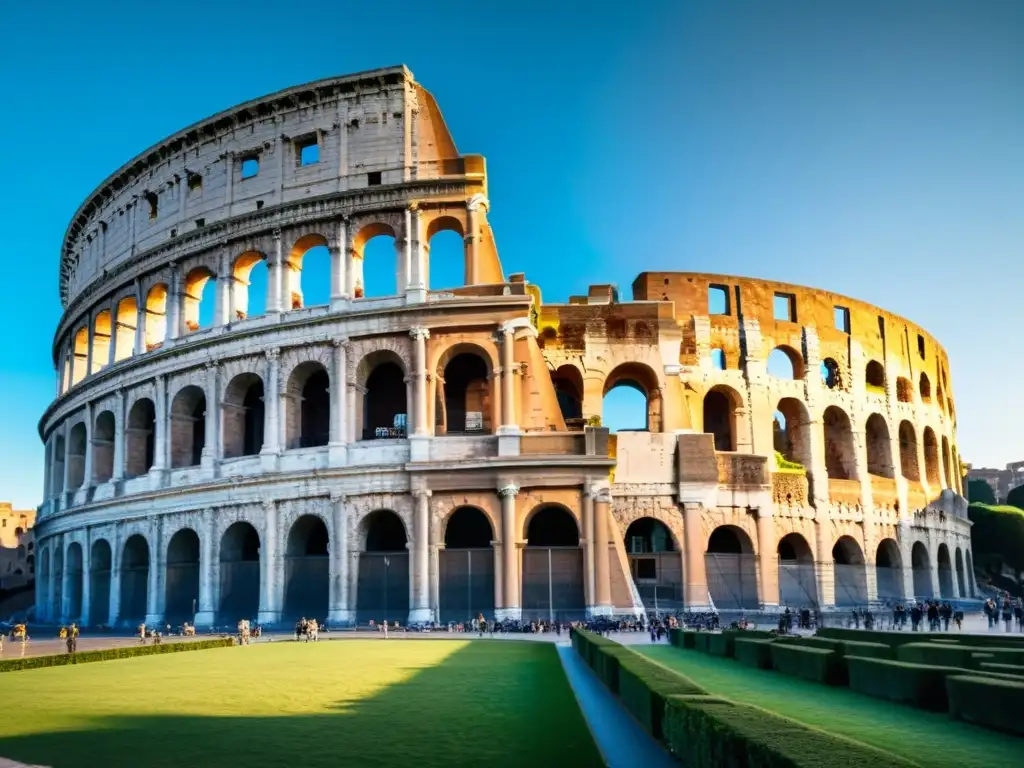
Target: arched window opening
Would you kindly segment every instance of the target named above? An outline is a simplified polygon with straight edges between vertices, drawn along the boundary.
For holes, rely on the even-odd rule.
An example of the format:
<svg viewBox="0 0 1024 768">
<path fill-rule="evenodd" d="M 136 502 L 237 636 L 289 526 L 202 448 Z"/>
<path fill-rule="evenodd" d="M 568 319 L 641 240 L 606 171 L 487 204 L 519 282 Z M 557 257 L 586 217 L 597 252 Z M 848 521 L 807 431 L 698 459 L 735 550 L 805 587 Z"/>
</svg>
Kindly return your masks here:
<svg viewBox="0 0 1024 768">
<path fill-rule="evenodd" d="M 665 524 L 655 518 L 641 518 L 631 523 L 626 532 L 625 541 L 628 553 L 634 555 L 655 554 L 676 551 L 671 533 Z"/>
<path fill-rule="evenodd" d="M 97 539 L 92 542 L 90 561 L 90 570 L 88 576 L 90 583 L 90 604 L 89 615 L 83 618 L 91 626 L 107 625 L 111 618 L 109 614 L 111 579 L 112 551 L 109 542 L 104 539 Z"/>
<path fill-rule="evenodd" d="M 808 468 L 811 464 L 811 440 L 809 418 L 806 408 L 800 401 L 793 398 L 782 398 L 774 415 L 773 425 L 774 435 L 774 449 L 787 461 Z"/>
<path fill-rule="evenodd" d="M 921 373 L 920 378 L 919 388 L 921 400 L 924 403 L 931 403 L 931 387 L 929 378 L 925 373 Z"/>
<path fill-rule="evenodd" d="M 84 484 L 85 478 L 85 464 L 87 444 L 87 431 L 84 423 L 80 422 L 73 426 L 69 434 L 67 459 L 68 465 L 67 475 L 68 479 L 68 491 L 76 490 Z"/>
<path fill-rule="evenodd" d="M 219 616 L 221 620 L 230 625 L 244 618 L 255 621 L 258 613 L 260 586 L 260 538 L 255 528 L 248 522 L 238 521 L 228 527 L 221 539 L 220 554 Z"/>
<path fill-rule="evenodd" d="M 362 440 L 406 438 L 407 434 L 408 418 L 407 389 L 404 371 L 393 354 L 385 353 L 375 365 L 366 380 L 366 392 L 363 396 L 363 423 Z"/>
<path fill-rule="evenodd" d="M 966 560 L 966 578 L 968 591 L 967 592 L 967 596 L 973 598 L 977 591 L 971 553 L 969 549 L 968 549 L 965 556 Z"/>
<path fill-rule="evenodd" d="M 118 303 L 116 313 L 116 327 L 114 335 L 114 361 L 118 362 L 128 358 L 133 355 L 137 330 L 138 314 L 138 307 L 135 297 L 128 297 L 123 299 Z"/>
<path fill-rule="evenodd" d="M 575 366 L 566 364 L 551 373 L 551 377 L 559 407 L 568 429 L 573 430 L 582 430 L 584 426 L 582 410 L 583 392 L 583 382 L 582 375 Z"/>
<path fill-rule="evenodd" d="M 480 354 L 473 352 L 462 352 L 452 356 L 443 369 L 443 402 L 444 434 L 488 433 L 493 432 L 491 398 L 488 363 Z"/>
<path fill-rule="evenodd" d="M 93 458 L 93 481 L 98 484 L 108 482 L 113 477 L 115 426 L 115 419 L 113 413 L 109 411 L 103 411 L 96 418 L 92 442 Z"/>
<path fill-rule="evenodd" d="M 940 595 L 941 599 L 951 599 L 954 597 L 953 590 L 953 575 L 952 564 L 948 548 L 945 543 L 940 543 L 937 552 L 937 559 Z"/>
<path fill-rule="evenodd" d="M 483 512 L 473 507 L 460 507 L 451 514 L 445 526 L 445 549 L 483 549 L 490 548 L 494 535 L 491 523 Z"/>
<path fill-rule="evenodd" d="M 355 254 L 352 264 L 351 282 L 353 289 L 353 299 L 394 296 L 404 293 L 405 285 L 401 285 L 400 275 L 402 264 L 402 255 L 399 251 L 395 231 L 388 226 L 383 224 L 372 224 L 362 229 L 353 240 L 353 247 Z"/>
<path fill-rule="evenodd" d="M 717 527 L 710 535 L 705 556 L 705 564 L 709 595 L 716 608 L 720 610 L 737 610 L 758 607 L 757 567 L 753 544 L 746 532 L 735 526 L 726 525 Z"/>
<path fill-rule="evenodd" d="M 110 359 L 112 333 L 111 312 L 104 310 L 96 315 L 93 327 L 91 373 L 96 373 L 108 366 Z"/>
<path fill-rule="evenodd" d="M 62 493 L 66 490 L 64 484 L 64 470 L 66 458 L 66 443 L 63 435 L 57 435 L 54 440 L 53 457 L 51 475 L 51 491 L 52 495 L 57 495 Z"/>
<path fill-rule="evenodd" d="M 865 379 L 865 385 L 868 392 L 872 392 L 878 394 L 884 394 L 886 381 L 884 368 L 880 362 L 871 359 L 866 366 Z"/>
<path fill-rule="evenodd" d="M 929 427 L 925 427 L 923 438 L 925 458 L 925 474 L 927 483 L 932 486 L 937 486 L 940 484 L 938 444 L 934 431 Z"/>
<path fill-rule="evenodd" d="M 427 249 L 424 257 L 428 265 L 429 285 L 433 290 L 442 290 L 460 287 L 468 284 L 468 254 L 461 222 L 452 217 L 441 217 L 432 221 L 427 230 Z"/>
<path fill-rule="evenodd" d="M 326 622 L 329 598 L 329 537 L 327 527 L 323 519 L 315 515 L 303 515 L 296 520 L 288 534 L 285 553 L 285 580 L 284 617 L 291 620 L 303 617 L 317 620 L 321 625 Z"/>
<path fill-rule="evenodd" d="M 268 285 L 268 272 L 266 258 L 261 252 L 249 251 L 239 256 L 233 265 L 232 300 L 233 316 L 228 319 L 233 322 L 265 314 Z"/>
<path fill-rule="evenodd" d="M 865 428 L 865 435 L 867 452 L 868 474 L 886 478 L 895 478 L 895 471 L 892 459 L 891 442 L 886 421 L 880 414 L 874 413 L 868 417 Z"/>
<path fill-rule="evenodd" d="M 955 550 L 955 559 L 956 581 L 959 595 L 961 599 L 969 597 L 966 587 L 964 568 L 964 563 L 961 549 L 958 546 Z"/>
<path fill-rule="evenodd" d="M 713 370 L 727 370 L 727 362 L 724 349 L 720 348 L 713 348 L 711 351 L 711 362 Z"/>
<path fill-rule="evenodd" d="M 904 594 L 902 570 L 902 560 L 898 545 L 892 538 L 885 538 L 879 544 L 876 551 L 875 565 L 878 600 L 904 600 Z"/>
<path fill-rule="evenodd" d="M 941 384 L 938 384 L 936 390 L 936 405 L 944 415 L 947 409 L 946 402 Z"/>
<path fill-rule="evenodd" d="M 631 523 L 625 533 L 625 541 L 632 577 L 645 607 L 650 611 L 673 610 L 683 603 L 682 562 L 671 533 L 665 524 L 655 518 L 640 518 Z"/>
<path fill-rule="evenodd" d="M 199 595 L 200 563 L 200 542 L 198 534 L 194 530 L 186 528 L 178 531 L 173 535 L 168 545 L 165 580 L 165 620 L 173 625 L 194 621 Z"/>
<path fill-rule="evenodd" d="M 913 403 L 913 386 L 910 380 L 902 376 L 897 378 L 896 384 L 897 396 L 898 401 L 904 403 Z"/>
<path fill-rule="evenodd" d="M 206 399 L 203 390 L 195 385 L 188 385 L 180 390 L 173 398 L 170 417 L 171 437 L 171 468 L 180 468 L 200 465 L 205 441 L 205 427 Z"/>
<path fill-rule="evenodd" d="M 836 605 L 850 606 L 865 605 L 868 599 L 864 553 L 858 542 L 850 536 L 841 536 L 832 549 L 835 577 L 835 599 Z"/>
<path fill-rule="evenodd" d="M 606 379 L 603 387 L 602 422 L 611 432 L 628 431 L 639 431 L 660 432 L 662 427 L 662 418 L 660 392 L 657 376 L 648 366 L 641 363 L 625 363 L 613 369 Z"/>
<path fill-rule="evenodd" d="M 841 370 L 837 361 L 831 358 L 825 358 L 820 365 L 820 373 L 822 381 L 828 389 L 843 389 L 844 387 L 841 376 Z"/>
<path fill-rule="evenodd" d="M 134 403 L 129 413 L 126 434 L 125 474 L 129 478 L 137 477 L 147 473 L 153 467 L 155 444 L 155 410 L 153 402 L 146 398 L 141 398 Z"/>
<path fill-rule="evenodd" d="M 949 441 L 947 437 L 943 434 L 941 441 L 945 487 L 955 489 L 953 481 L 952 458 Z"/>
<path fill-rule="evenodd" d="M 800 533 L 789 533 L 780 540 L 777 547 L 779 574 L 780 604 L 796 611 L 805 608 L 812 608 L 818 604 L 813 553 L 806 539 Z"/>
<path fill-rule="evenodd" d="M 119 621 L 131 624 L 144 620 L 147 612 L 148 577 L 150 564 L 150 557 L 148 543 L 140 534 L 134 534 L 126 540 L 121 560 L 120 573 L 120 608 Z"/>
<path fill-rule="evenodd" d="M 183 299 L 184 321 L 185 328 L 190 332 L 213 325 L 216 287 L 216 278 L 210 270 L 204 267 L 197 267 L 188 274 L 184 282 L 184 295 Z"/>
<path fill-rule="evenodd" d="M 579 530 L 575 519 L 569 511 L 559 506 L 544 506 L 534 511 L 529 518 L 526 529 L 527 544 L 522 553 L 522 607 L 523 617 L 526 621 L 579 618 L 585 613 L 583 551 L 579 545 Z"/>
<path fill-rule="evenodd" d="M 825 441 L 825 448 L 826 468 L 829 479 L 837 479 L 852 480 L 858 479 L 856 469 L 856 455 L 850 421 L 845 412 L 835 406 L 829 406 L 825 411 L 823 417 L 823 425 Z"/>
<path fill-rule="evenodd" d="M 225 392 L 223 407 L 223 441 L 224 459 L 257 455 L 262 448 L 264 439 L 264 386 L 261 378 L 253 373 L 243 373 L 232 379 Z"/>
<path fill-rule="evenodd" d="M 465 621 L 480 615 L 492 616 L 494 611 L 494 554 L 491 548 L 494 533 L 490 521 L 482 511 L 473 507 L 460 507 L 453 512 L 446 523 L 444 536 L 445 546 L 439 553 L 439 598 L 440 622 Z"/>
<path fill-rule="evenodd" d="M 314 447 L 327 445 L 329 437 L 331 409 L 329 392 L 330 382 L 327 372 L 321 364 L 313 361 L 307 361 L 297 366 L 290 376 L 287 391 L 287 445 L 289 449 Z"/>
<path fill-rule="evenodd" d="M 918 447 L 915 429 L 909 421 L 902 420 L 899 427 L 900 459 L 901 472 L 904 478 L 910 481 L 920 481 L 920 472 L 918 458 Z"/>
<path fill-rule="evenodd" d="M 911 551 L 914 597 L 930 599 L 935 596 L 931 579 L 930 557 L 926 547 L 919 541 L 914 543 Z"/>
<path fill-rule="evenodd" d="M 168 292 L 166 284 L 155 284 L 149 291 L 146 298 L 145 335 L 146 351 L 151 351 L 160 347 L 166 339 L 167 327 L 167 306 Z"/>
<path fill-rule="evenodd" d="M 285 309 L 299 309 L 306 306 L 316 306 L 329 305 L 331 296 L 331 260 L 326 238 L 318 234 L 309 234 L 298 239 L 292 248 L 286 267 L 288 277 L 285 294 Z"/>
<path fill-rule="evenodd" d="M 89 350 L 89 345 L 88 330 L 83 327 L 78 330 L 74 337 L 73 347 L 72 378 L 71 384 L 74 386 L 84 379 L 88 372 Z"/>
<path fill-rule="evenodd" d="M 527 527 L 527 546 L 546 547 L 579 547 L 579 534 L 576 522 L 570 513 L 562 507 L 554 506 L 547 506 L 535 512 L 531 517 Z"/>
<path fill-rule="evenodd" d="M 737 451 L 736 408 L 736 401 L 731 392 L 716 388 L 706 394 L 703 401 L 703 431 L 714 435 L 715 451 Z"/>
<path fill-rule="evenodd" d="M 382 509 L 370 513 L 360 525 L 360 533 L 365 543 L 359 557 L 357 607 L 357 621 L 361 624 L 386 620 L 406 623 L 409 611 L 409 555 L 407 545 L 408 541 L 405 526 L 397 514 L 390 510 Z"/>
<path fill-rule="evenodd" d="M 81 545 L 77 542 L 72 542 L 67 549 L 67 560 L 66 567 L 68 571 L 68 585 L 69 589 L 68 600 L 68 618 L 81 622 L 83 588 L 84 584 L 83 561 L 83 555 Z"/>
<path fill-rule="evenodd" d="M 773 349 L 768 356 L 766 366 L 768 374 L 776 378 L 791 380 L 796 379 L 802 379 L 804 374 L 804 368 L 802 356 L 795 350 L 787 346 L 780 346 Z"/>
</svg>

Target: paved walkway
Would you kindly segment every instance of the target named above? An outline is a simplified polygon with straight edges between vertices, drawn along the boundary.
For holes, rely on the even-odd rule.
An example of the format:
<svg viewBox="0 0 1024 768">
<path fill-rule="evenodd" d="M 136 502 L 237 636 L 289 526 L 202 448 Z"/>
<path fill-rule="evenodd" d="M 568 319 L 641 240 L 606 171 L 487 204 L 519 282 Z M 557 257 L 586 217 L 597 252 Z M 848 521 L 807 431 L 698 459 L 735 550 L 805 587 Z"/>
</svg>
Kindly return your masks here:
<svg viewBox="0 0 1024 768">
<path fill-rule="evenodd" d="M 640 725 L 583 661 L 570 645 L 559 643 L 557 649 L 568 679 L 599 750 L 609 768 L 633 768 L 638 765 L 647 768 L 678 768 L 678 764 Z"/>
</svg>

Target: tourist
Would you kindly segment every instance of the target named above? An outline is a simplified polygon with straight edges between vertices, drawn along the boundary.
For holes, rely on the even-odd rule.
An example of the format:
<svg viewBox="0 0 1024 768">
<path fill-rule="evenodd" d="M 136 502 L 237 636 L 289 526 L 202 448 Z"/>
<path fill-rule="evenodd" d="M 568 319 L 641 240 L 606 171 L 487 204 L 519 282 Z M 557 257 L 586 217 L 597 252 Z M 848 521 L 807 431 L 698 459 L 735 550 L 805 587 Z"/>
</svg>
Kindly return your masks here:
<svg viewBox="0 0 1024 768">
<path fill-rule="evenodd" d="M 1005 631 L 1009 633 L 1012 629 L 1013 609 L 1009 598 L 1008 596 L 1004 599 L 1002 611 L 1002 618 L 1005 624 Z"/>
<path fill-rule="evenodd" d="M 137 632 L 140 638 L 140 642 L 144 645 L 146 641 L 146 628 L 145 623 L 140 623 L 137 628 Z"/>
</svg>

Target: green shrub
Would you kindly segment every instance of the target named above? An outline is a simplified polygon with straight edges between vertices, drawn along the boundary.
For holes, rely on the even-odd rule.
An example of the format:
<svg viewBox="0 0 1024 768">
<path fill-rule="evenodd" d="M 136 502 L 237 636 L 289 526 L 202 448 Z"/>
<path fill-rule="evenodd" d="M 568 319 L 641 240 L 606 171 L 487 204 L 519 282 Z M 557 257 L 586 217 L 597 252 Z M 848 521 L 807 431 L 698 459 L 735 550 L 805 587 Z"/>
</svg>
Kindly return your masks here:
<svg viewBox="0 0 1024 768">
<path fill-rule="evenodd" d="M 695 640 L 697 633 L 695 630 L 684 630 L 681 634 L 682 649 L 695 649 Z"/>
<path fill-rule="evenodd" d="M 737 661 L 746 665 L 765 670 L 773 669 L 771 650 L 774 641 L 757 639 L 736 639 L 734 643 L 734 656 Z"/>
<path fill-rule="evenodd" d="M 982 656 L 988 657 L 983 660 L 987 662 L 1024 666 L 1024 649 L 997 647 L 985 647 L 983 652 L 976 652 L 971 655 L 980 664 Z"/>
<path fill-rule="evenodd" d="M 708 652 L 713 655 L 732 658 L 733 654 L 734 633 L 722 633 L 718 634 L 708 634 L 707 641 Z"/>
<path fill-rule="evenodd" d="M 660 739 L 663 735 L 662 726 L 666 698 L 677 695 L 706 695 L 705 691 L 688 678 L 631 651 L 625 649 L 620 658 L 619 681 L 619 695 L 623 704 L 653 737 Z"/>
<path fill-rule="evenodd" d="M 769 631 L 759 630 L 724 629 L 722 633 L 732 635 L 734 639 L 774 639 L 780 636 Z"/>
<path fill-rule="evenodd" d="M 1024 681 L 1024 668 L 1015 664 L 994 663 L 983 662 L 978 665 L 978 669 L 983 672 L 1002 673 L 1000 674 L 1011 675 Z M 975 658 L 981 654 L 974 654 Z"/>
<path fill-rule="evenodd" d="M 1020 717 L 1024 708 L 1024 682 L 972 676 L 950 675 L 946 681 L 951 716 L 991 729 L 1024 736 L 1024 720 Z"/>
<path fill-rule="evenodd" d="M 956 636 L 930 636 L 926 634 L 903 631 L 886 631 L 862 630 L 833 627 L 819 628 L 814 636 L 842 640 L 867 641 L 887 644 L 895 647 L 911 643 L 919 643 L 930 642 L 956 644 L 968 643 L 977 649 L 986 649 L 990 647 L 1001 647 L 1024 648 L 1024 635 L 983 635 L 954 637 Z"/>
<path fill-rule="evenodd" d="M 709 639 L 712 633 L 706 632 L 698 632 L 695 633 L 693 640 L 694 642 L 694 650 L 706 653 L 709 653 Z"/>
<path fill-rule="evenodd" d="M 234 644 L 234 638 L 229 637 L 204 640 L 163 643 L 156 645 L 141 645 L 101 650 L 86 651 L 70 654 L 41 656 L 0 660 L 0 672 L 6 672 L 86 663 L 143 656 L 198 650 L 230 646 Z"/>
<path fill-rule="evenodd" d="M 760 709 L 708 696 L 673 696 L 668 699 L 665 716 L 665 740 L 670 750 L 684 765 L 730 768 L 861 768 L 867 764 L 875 768 L 904 768 L 915 764 L 888 753 L 820 731 Z"/>
<path fill-rule="evenodd" d="M 971 658 L 972 652 L 978 652 L 977 648 L 923 642 L 905 644 L 899 647 L 896 652 L 896 659 L 910 663 L 957 667 L 965 669 L 972 667 Z"/>
<path fill-rule="evenodd" d="M 832 685 L 843 685 L 846 681 L 845 667 L 841 656 L 835 651 L 790 644 L 772 643 L 771 650 L 773 667 L 780 672 L 816 682 Z"/>
</svg>

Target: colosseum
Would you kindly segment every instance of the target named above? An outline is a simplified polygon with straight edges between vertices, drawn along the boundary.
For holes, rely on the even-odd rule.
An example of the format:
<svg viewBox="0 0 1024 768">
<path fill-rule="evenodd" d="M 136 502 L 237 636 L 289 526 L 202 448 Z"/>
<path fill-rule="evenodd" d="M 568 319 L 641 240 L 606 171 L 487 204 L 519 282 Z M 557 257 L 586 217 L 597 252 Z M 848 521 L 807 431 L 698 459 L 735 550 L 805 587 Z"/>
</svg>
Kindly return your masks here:
<svg viewBox="0 0 1024 768">
<path fill-rule="evenodd" d="M 703 273 L 642 272 L 625 302 L 612 285 L 595 285 L 563 304 L 545 304 L 537 284 L 503 269 L 490 223 L 485 160 L 458 152 L 434 99 L 403 66 L 312 82 L 242 104 L 184 129 L 137 156 L 104 181 L 76 211 L 63 241 L 58 284 L 64 311 L 52 345 L 58 392 L 39 424 L 45 451 L 45 497 L 38 514 L 37 618 L 94 625 L 194 621 L 200 626 L 232 624 L 243 616 L 277 626 L 305 614 L 337 627 L 387 618 L 403 622 L 457 621 L 479 613 L 507 620 L 635 614 L 647 609 L 777 610 L 779 606 L 832 608 L 914 596 L 966 598 L 975 590 L 948 358 L 936 339 L 903 318 L 851 298 L 789 284 Z M 641 392 L 647 408 L 645 428 L 611 434 L 602 424 L 603 397 L 617 386 Z M 374 296 L 364 287 L 364 249 L 376 237 L 392 240 L 397 290 Z M 444 231 L 461 238 L 457 285 L 431 281 L 430 240 Z M 309 307 L 304 300 L 303 258 L 314 247 L 329 253 L 329 301 Z M 255 269 L 265 269 L 267 287 L 248 295 Z"/>
</svg>

